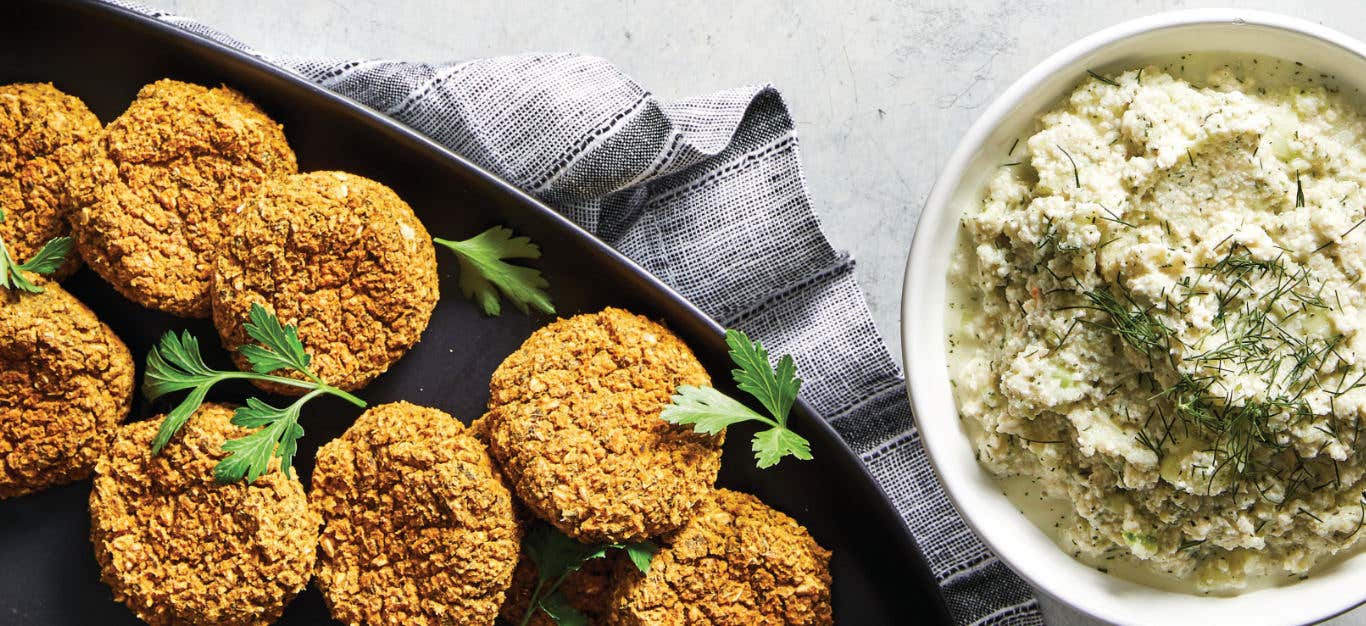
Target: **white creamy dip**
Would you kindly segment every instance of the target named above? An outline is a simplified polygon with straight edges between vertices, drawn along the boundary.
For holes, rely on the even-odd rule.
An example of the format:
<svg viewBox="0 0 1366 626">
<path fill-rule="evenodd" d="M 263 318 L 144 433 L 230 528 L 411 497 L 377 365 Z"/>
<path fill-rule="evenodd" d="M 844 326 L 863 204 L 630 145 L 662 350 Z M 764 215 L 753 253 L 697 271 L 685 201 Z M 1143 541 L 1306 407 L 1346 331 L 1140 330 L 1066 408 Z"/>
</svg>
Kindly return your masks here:
<svg viewBox="0 0 1366 626">
<path fill-rule="evenodd" d="M 1267 579 L 1301 578 L 1320 562 L 1366 538 L 1366 440 L 1361 440 L 1366 396 L 1366 129 L 1352 94 L 1337 94 L 1329 79 L 1290 62 L 1247 59 L 1216 65 L 1184 58 L 1170 64 L 1087 78 L 1057 109 L 1041 117 L 1034 132 L 1014 145 L 977 206 L 966 207 L 948 279 L 950 373 L 963 422 L 983 466 L 1007 480 L 1012 499 L 1050 504 L 1056 515 L 1031 514 L 1069 552 L 1098 566 L 1147 573 L 1198 591 L 1230 593 Z"/>
</svg>

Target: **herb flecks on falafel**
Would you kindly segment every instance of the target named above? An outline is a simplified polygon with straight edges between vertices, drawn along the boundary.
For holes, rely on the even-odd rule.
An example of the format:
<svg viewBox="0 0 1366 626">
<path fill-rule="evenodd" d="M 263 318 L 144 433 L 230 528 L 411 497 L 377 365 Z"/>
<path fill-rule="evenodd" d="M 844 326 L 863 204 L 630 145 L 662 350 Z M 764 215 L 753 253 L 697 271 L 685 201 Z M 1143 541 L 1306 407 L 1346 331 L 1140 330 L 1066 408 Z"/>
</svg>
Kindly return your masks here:
<svg viewBox="0 0 1366 626">
<path fill-rule="evenodd" d="M 57 237 L 48 241 L 27 261 L 20 263 L 14 259 L 3 237 L 0 235 L 0 288 L 8 290 L 18 290 L 36 294 L 44 291 L 43 287 L 36 284 L 25 276 L 26 272 L 42 275 L 50 275 L 62 268 L 73 244 L 69 237 Z M 0 208 L 0 226 L 6 221 L 6 213 Z"/>
<path fill-rule="evenodd" d="M 317 376 L 346 391 L 358 390 L 393 366 L 420 338 L 430 320 L 439 296 L 435 246 L 409 205 L 389 187 L 367 178 L 342 172 L 321 171 L 289 176 L 266 183 L 254 201 L 245 206 L 215 266 L 212 294 L 213 320 L 224 345 L 231 349 L 249 343 L 245 327 L 252 305 L 261 305 L 285 323 L 295 326 Z M 257 384 L 273 392 L 297 395 L 303 390 L 285 385 Z M 248 367 L 248 355 L 236 351 L 233 356 L 240 368 Z"/>
<path fill-rule="evenodd" d="M 156 419 L 123 425 L 98 463 L 90 497 L 91 538 L 104 582 L 139 617 L 153 626 L 229 624 L 243 626 L 267 626 L 281 615 L 286 604 L 307 585 L 316 557 L 320 516 L 309 508 L 303 484 L 278 472 L 278 465 L 254 483 L 218 484 L 212 475 L 225 441 L 245 435 L 247 429 L 231 424 L 231 407 L 205 403 L 161 455 L 153 455 L 149 447 L 156 430 Z"/>
<path fill-rule="evenodd" d="M 751 495 L 718 488 L 698 509 L 695 516 L 680 530 L 662 538 L 663 545 L 645 574 L 630 566 L 618 564 L 608 623 L 629 626 L 670 626 L 701 623 L 732 625 L 781 624 L 824 626 L 832 624 L 830 552 L 819 545 L 794 519 L 767 506 Z"/>
<path fill-rule="evenodd" d="M 296 160 L 281 127 L 241 93 L 226 87 L 212 88 L 166 79 L 144 86 L 127 109 L 90 143 L 80 167 L 74 168 L 68 188 L 73 207 L 68 216 L 78 252 L 90 266 L 124 296 L 143 306 L 183 317 L 209 317 L 213 260 L 227 245 L 230 228 L 266 180 L 297 172 Z"/>
<path fill-rule="evenodd" d="M 0 290 L 0 499 L 25 494 L 86 478 L 108 444 L 109 435 L 130 411 L 135 378 L 133 359 L 127 347 L 90 309 L 55 283 L 36 276 L 33 283 L 43 292 L 34 294 Z"/>
<path fill-rule="evenodd" d="M 0 206 L 9 212 L 0 227 L 0 239 L 4 240 L 11 259 L 33 259 L 50 241 L 70 235 L 67 218 L 72 202 L 67 188 L 69 176 L 80 168 L 89 144 L 102 132 L 101 124 L 80 99 L 62 92 L 49 83 L 18 83 L 0 86 Z M 72 255 L 49 273 L 58 282 L 73 273 L 79 265 L 78 256 Z"/>
<path fill-rule="evenodd" d="M 483 444 L 453 416 L 438 410 L 400 402 L 373 407 L 360 416 L 343 435 L 320 448 L 312 478 L 311 507 L 323 516 L 316 581 L 334 618 L 346 624 L 490 624 L 497 615 L 517 562 L 521 531 L 510 492 L 504 487 Z"/>
<path fill-rule="evenodd" d="M 561 319 L 538 330 L 498 367 L 492 378 L 486 425 L 491 450 L 519 497 L 533 513 L 575 539 L 590 543 L 630 542 L 658 536 L 683 525 L 713 486 L 720 467 L 722 436 L 701 434 L 660 420 L 660 412 L 679 385 L 707 385 L 711 381 L 700 362 L 680 339 L 656 321 L 619 309 L 608 308 L 600 312 Z"/>
</svg>

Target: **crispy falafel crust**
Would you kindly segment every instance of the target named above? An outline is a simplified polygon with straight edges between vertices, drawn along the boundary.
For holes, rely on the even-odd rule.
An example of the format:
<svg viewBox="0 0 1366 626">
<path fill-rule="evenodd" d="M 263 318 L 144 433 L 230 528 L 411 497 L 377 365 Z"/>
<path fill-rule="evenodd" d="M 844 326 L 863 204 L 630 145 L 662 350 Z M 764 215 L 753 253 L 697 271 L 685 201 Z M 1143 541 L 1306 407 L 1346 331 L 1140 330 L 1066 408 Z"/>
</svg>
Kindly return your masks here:
<svg viewBox="0 0 1366 626">
<path fill-rule="evenodd" d="M 369 408 L 342 436 L 320 448 L 312 480 L 311 505 L 325 520 L 319 544 L 318 583 L 334 618 L 349 624 L 490 624 L 498 613 L 518 558 L 522 530 L 514 516 L 512 496 L 496 476 L 486 448 L 453 417 L 441 411 L 401 402 Z"/>
<path fill-rule="evenodd" d="M 297 477 L 286 479 L 275 467 L 252 483 L 216 484 L 212 468 L 224 456 L 223 441 L 246 435 L 251 431 L 231 424 L 232 408 L 206 403 L 192 417 L 160 455 L 152 456 L 151 443 L 161 421 L 160 417 L 121 426 L 109 452 L 99 461 L 90 498 L 91 537 L 106 585 L 140 618 L 152 625 L 267 625 L 279 617 L 287 603 L 307 585 L 316 556 L 319 515 L 309 509 L 304 489 Z"/>
<path fill-rule="evenodd" d="M 58 90 L 51 84 L 21 83 L 0 86 L 0 209 L 5 210 L 5 221 L 0 224 L 0 234 L 14 259 L 21 262 L 28 260 L 50 239 L 70 233 L 66 218 L 70 203 L 66 190 L 66 177 L 84 156 L 85 145 L 94 139 L 102 130 L 100 122 L 81 100 Z M 79 266 L 79 257 L 71 254 L 67 260 L 51 277 L 56 281 L 68 276 Z"/>
<path fill-rule="evenodd" d="M 664 540 L 662 549 L 655 555 L 648 574 L 642 575 L 632 567 L 618 566 L 609 623 L 627 625 L 655 625 L 708 624 L 746 626 L 765 624 L 831 625 L 833 621 L 830 597 L 829 551 L 819 546 L 806 530 L 790 517 L 769 507 L 750 495 L 719 488 L 687 525 Z"/>
<path fill-rule="evenodd" d="M 694 506 L 711 489 L 719 470 L 722 438 L 694 433 L 690 427 L 667 424 L 659 415 L 679 385 L 709 385 L 707 373 L 686 345 L 660 324 L 621 309 L 609 308 L 600 312 L 559 320 L 539 330 L 501 364 L 492 377 L 486 427 L 492 451 L 521 499 L 535 514 L 581 542 L 598 543 L 640 540 L 679 528 L 694 513 Z"/>
<path fill-rule="evenodd" d="M 129 350 L 107 325 L 101 323 L 90 309 L 52 282 L 32 274 L 25 275 L 46 290 L 41 295 L 0 289 L 0 499 L 86 478 L 108 445 L 108 438 L 130 410 L 134 381 L 134 364 Z"/>
<path fill-rule="evenodd" d="M 364 177 L 340 172 L 312 172 L 270 181 L 244 210 L 216 264 L 212 297 L 213 319 L 225 346 L 230 347 L 240 368 L 249 364 L 234 348 L 250 341 L 244 329 L 252 303 L 260 303 L 286 324 L 296 324 L 302 344 L 312 356 L 313 371 L 329 383 L 347 390 L 357 390 L 385 371 L 419 340 L 431 317 L 439 295 L 435 249 L 430 237 L 411 209 L 392 189 Z M 274 385 L 271 391 L 299 395 L 301 389 Z"/>
<path fill-rule="evenodd" d="M 134 102 L 91 143 L 83 167 L 75 168 L 69 188 L 75 207 L 69 214 L 76 246 L 85 261 L 127 298 L 147 307 L 186 317 L 207 317 L 210 313 L 209 289 L 213 258 L 225 244 L 230 223 L 266 179 L 297 172 L 297 163 L 281 128 L 242 94 L 226 87 L 211 88 L 167 79 L 143 86 Z"/>
</svg>

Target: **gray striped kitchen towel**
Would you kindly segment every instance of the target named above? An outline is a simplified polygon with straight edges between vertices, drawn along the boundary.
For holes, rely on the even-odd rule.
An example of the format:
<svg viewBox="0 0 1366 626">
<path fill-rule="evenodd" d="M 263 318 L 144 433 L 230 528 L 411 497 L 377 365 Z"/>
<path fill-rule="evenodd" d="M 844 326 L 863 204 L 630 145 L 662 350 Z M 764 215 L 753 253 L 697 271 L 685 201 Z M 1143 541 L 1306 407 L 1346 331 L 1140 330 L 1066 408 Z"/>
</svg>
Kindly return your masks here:
<svg viewBox="0 0 1366 626">
<path fill-rule="evenodd" d="M 765 84 L 676 101 L 659 100 L 604 59 L 572 54 L 529 54 L 450 63 L 303 58 L 264 53 L 192 20 L 118 1 L 114 3 L 248 52 L 393 117 L 526 190 L 641 264 L 727 327 L 743 328 L 777 353 L 793 353 L 805 380 L 801 397 L 830 422 L 867 464 L 908 524 L 940 582 L 951 614 L 963 624 L 1041 624 L 1042 620 L 1030 588 L 990 553 L 957 516 L 934 476 L 912 419 L 901 372 L 878 333 L 853 274 L 853 259 L 833 249 L 821 231 L 804 180 L 793 121 L 778 91 Z"/>
</svg>

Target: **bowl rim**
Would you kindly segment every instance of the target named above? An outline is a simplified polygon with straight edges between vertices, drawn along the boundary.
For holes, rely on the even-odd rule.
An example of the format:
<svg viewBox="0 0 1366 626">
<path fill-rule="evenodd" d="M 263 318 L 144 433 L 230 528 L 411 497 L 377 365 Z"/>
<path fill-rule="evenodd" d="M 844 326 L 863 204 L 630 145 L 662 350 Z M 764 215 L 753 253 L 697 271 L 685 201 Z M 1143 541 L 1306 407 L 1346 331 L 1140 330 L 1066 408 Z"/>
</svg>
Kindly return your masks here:
<svg viewBox="0 0 1366 626">
<path fill-rule="evenodd" d="M 1312 38 L 1348 52 L 1366 62 L 1366 44 L 1351 36 L 1304 19 L 1267 11 L 1233 8 L 1202 8 L 1162 12 L 1121 22 L 1095 32 L 1049 55 L 1002 91 L 969 128 L 950 155 L 929 194 L 918 219 L 905 268 L 900 313 L 901 346 L 912 413 L 935 474 L 957 512 L 967 525 L 996 555 L 1035 589 L 1090 617 L 1114 623 L 1132 622 L 1134 616 L 1115 613 L 1112 606 L 1093 603 L 1080 593 L 1019 564 L 1019 549 L 1000 541 L 995 533 L 984 530 L 985 523 L 964 512 L 974 507 L 965 500 L 977 497 L 973 485 L 961 485 L 951 479 L 957 474 L 945 452 L 936 453 L 949 439 L 965 437 L 954 402 L 949 416 L 932 420 L 929 429 L 921 416 L 947 412 L 935 402 L 943 398 L 924 383 L 927 368 L 944 368 L 946 363 L 922 363 L 913 357 L 922 335 L 943 342 L 943 329 L 916 331 L 926 325 L 917 316 L 919 286 L 929 281 L 943 281 L 944 276 L 917 269 L 931 265 L 932 250 L 939 242 L 933 239 L 945 220 L 960 219 L 951 202 L 976 154 L 985 147 L 988 139 L 1021 102 L 1048 79 L 1084 57 L 1125 40 L 1157 31 L 1190 26 L 1256 26 Z M 1357 598 L 1303 614 L 1306 624 L 1330 619 L 1366 604 L 1366 589 Z M 1173 593 L 1150 587 L 1157 593 Z"/>
</svg>

